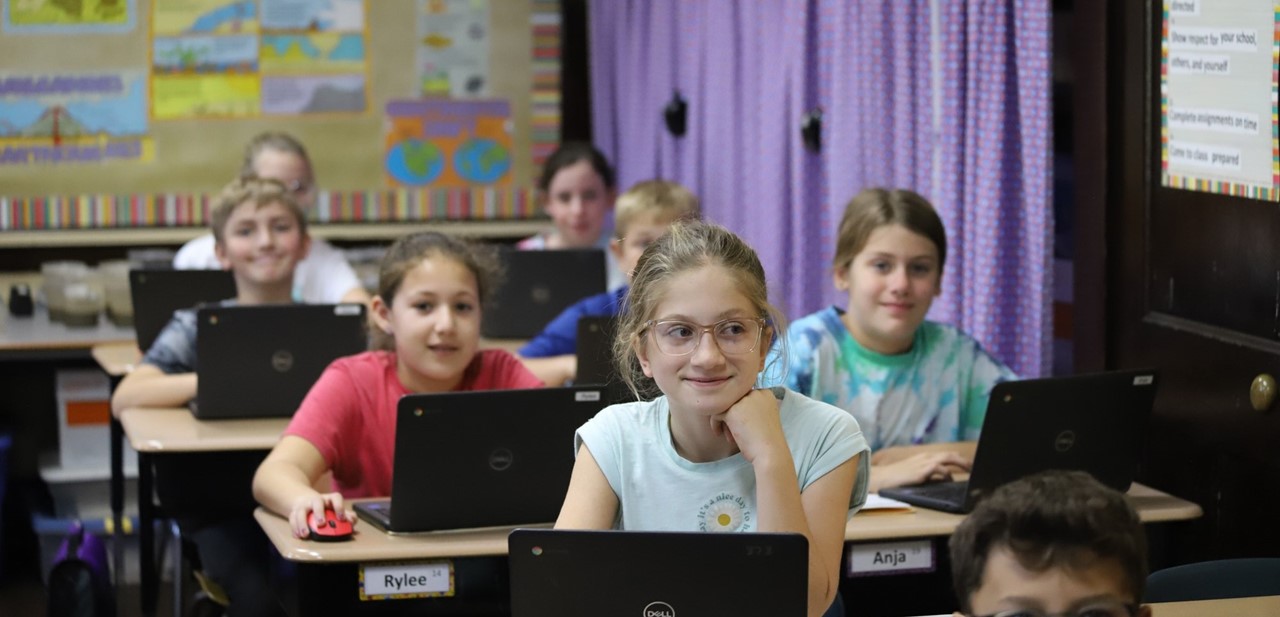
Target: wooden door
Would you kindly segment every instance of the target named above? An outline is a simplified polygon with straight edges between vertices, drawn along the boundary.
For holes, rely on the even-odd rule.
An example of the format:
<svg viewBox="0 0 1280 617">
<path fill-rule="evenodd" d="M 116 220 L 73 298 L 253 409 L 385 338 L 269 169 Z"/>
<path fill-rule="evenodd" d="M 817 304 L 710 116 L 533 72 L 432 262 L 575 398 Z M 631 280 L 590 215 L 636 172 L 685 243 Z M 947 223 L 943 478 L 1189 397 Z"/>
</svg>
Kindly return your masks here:
<svg viewBox="0 0 1280 617">
<path fill-rule="evenodd" d="M 1203 506 L 1206 517 L 1185 527 L 1171 544 L 1169 558 L 1178 561 L 1257 555 L 1280 556 L 1280 403 L 1265 412 L 1252 409 L 1248 392 L 1254 377 L 1265 372 L 1280 378 L 1280 204 L 1160 187 L 1159 133 L 1160 0 L 1079 2 L 1075 22 L 1083 39 L 1075 47 L 1076 154 L 1079 172 L 1076 296 L 1078 369 L 1156 367 L 1161 381 L 1140 480 Z"/>
</svg>

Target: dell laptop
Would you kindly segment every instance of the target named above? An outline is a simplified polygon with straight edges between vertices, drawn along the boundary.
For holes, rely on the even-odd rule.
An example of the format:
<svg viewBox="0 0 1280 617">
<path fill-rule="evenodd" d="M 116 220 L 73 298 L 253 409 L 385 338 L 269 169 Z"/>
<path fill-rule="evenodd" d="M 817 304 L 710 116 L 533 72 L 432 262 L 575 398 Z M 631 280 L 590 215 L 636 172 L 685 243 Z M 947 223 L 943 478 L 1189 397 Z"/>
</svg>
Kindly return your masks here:
<svg viewBox="0 0 1280 617">
<path fill-rule="evenodd" d="M 314 383 L 333 360 L 365 351 L 368 346 L 365 306 L 360 304 L 314 305 L 291 304 L 287 305 L 206 307 L 197 311 L 197 395 L 191 406 L 193 414 L 200 419 L 291 417 Z"/>
<path fill-rule="evenodd" d="M 595 531 L 516 529 L 508 537 L 512 617 L 595 617 L 600 616 L 671 617 L 709 615 L 743 617 L 801 617 L 807 614 L 808 588 L 808 541 L 800 534 Z"/>
<path fill-rule="evenodd" d="M 602 249 L 536 250 L 503 249 L 500 254 L 505 272 L 505 282 L 496 289 L 493 300 L 486 310 L 482 324 L 482 336 L 489 339 L 527 339 L 536 336 L 553 319 L 569 306 L 586 297 L 606 291 L 606 259 Z"/>
<path fill-rule="evenodd" d="M 1127 492 L 1137 471 L 1156 391 L 1156 374 L 1150 370 L 1128 370 L 1086 375 L 998 383 L 992 391 L 968 482 L 943 482 L 881 490 L 879 495 L 922 507 L 958 513 L 968 513 L 978 500 L 999 486 L 1028 475 L 1049 470 L 1084 470 L 1109 487 Z"/>
<path fill-rule="evenodd" d="M 134 269 L 129 272 L 131 298 L 134 314 L 134 325 L 139 349 L 146 352 L 164 327 L 171 319 L 175 311 L 237 297 L 236 287 L 231 271 L 214 270 Z"/>
<path fill-rule="evenodd" d="M 391 498 L 355 504 L 356 512 L 371 524 L 390 533 L 410 533 L 481 527 L 528 525 L 553 522 L 560 511 L 575 460 L 574 432 L 605 406 L 602 388 L 585 386 L 516 390 L 476 391 L 405 395 L 398 403 Z"/>
<path fill-rule="evenodd" d="M 596 385 L 604 388 L 607 402 L 611 404 L 634 401 L 637 397 L 620 377 L 613 355 L 613 344 L 616 331 L 617 318 L 612 316 L 592 316 L 579 318 L 576 337 L 576 373 L 572 383 L 576 385 Z"/>
</svg>

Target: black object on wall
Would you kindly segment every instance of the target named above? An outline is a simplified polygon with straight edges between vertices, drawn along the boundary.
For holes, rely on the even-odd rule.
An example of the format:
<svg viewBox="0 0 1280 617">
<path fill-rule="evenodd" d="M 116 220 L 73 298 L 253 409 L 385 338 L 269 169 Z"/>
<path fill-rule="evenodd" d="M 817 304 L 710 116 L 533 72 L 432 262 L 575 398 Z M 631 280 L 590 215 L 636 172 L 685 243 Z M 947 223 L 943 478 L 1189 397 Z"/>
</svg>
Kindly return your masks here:
<svg viewBox="0 0 1280 617">
<path fill-rule="evenodd" d="M 672 98 L 664 108 L 663 113 L 665 124 L 668 130 L 674 137 L 679 138 L 685 135 L 687 127 L 687 103 L 680 94 L 677 89 L 673 94 Z"/>
<path fill-rule="evenodd" d="M 821 151 L 822 118 L 823 114 L 822 108 L 818 107 L 808 112 L 802 117 L 800 130 L 803 142 L 805 146 L 810 152 L 817 153 Z"/>
</svg>

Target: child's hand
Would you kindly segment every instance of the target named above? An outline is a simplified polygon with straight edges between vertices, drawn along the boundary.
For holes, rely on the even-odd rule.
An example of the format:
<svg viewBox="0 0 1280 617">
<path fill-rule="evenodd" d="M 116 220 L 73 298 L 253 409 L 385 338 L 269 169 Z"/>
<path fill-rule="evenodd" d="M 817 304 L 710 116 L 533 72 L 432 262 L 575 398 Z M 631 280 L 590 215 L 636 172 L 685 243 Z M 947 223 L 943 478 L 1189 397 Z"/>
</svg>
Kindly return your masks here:
<svg viewBox="0 0 1280 617">
<path fill-rule="evenodd" d="M 340 493 L 332 492 L 330 493 L 315 493 L 309 496 L 300 497 L 295 501 L 288 517 L 290 525 L 296 537 L 301 538 L 308 538 L 310 534 L 308 522 L 309 517 L 312 512 L 323 512 L 327 505 L 354 525 L 358 521 L 353 511 L 344 509 L 343 497 Z"/>
<path fill-rule="evenodd" d="M 717 435 L 722 435 L 731 443 L 736 444 L 748 462 L 754 463 L 758 457 L 768 454 L 773 448 L 787 449 L 779 415 L 779 402 L 771 390 L 765 389 L 757 389 L 750 392 L 724 412 L 711 417 L 712 428 Z"/>
<path fill-rule="evenodd" d="M 953 451 L 920 453 L 887 464 L 875 465 L 874 460 L 871 470 L 870 487 L 875 491 L 882 489 L 923 483 L 929 481 L 951 481 L 953 467 L 968 471 L 972 463 L 967 458 Z"/>
</svg>

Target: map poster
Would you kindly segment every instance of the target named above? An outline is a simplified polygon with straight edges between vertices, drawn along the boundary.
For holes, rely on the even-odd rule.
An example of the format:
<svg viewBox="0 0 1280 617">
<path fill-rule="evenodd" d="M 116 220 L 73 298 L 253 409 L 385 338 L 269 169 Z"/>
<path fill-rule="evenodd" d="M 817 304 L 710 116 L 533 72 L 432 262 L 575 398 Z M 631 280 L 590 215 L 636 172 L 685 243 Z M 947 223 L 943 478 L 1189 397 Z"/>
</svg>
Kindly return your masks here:
<svg viewBox="0 0 1280 617">
<path fill-rule="evenodd" d="M 489 79 L 490 15 L 489 0 L 416 0 L 418 8 L 417 23 L 418 44 L 415 58 L 421 94 L 427 96 L 449 96 L 455 98 L 475 98 L 485 96 L 489 93 Z"/>
<path fill-rule="evenodd" d="M 155 151 L 148 135 L 146 79 L 144 71 L 118 73 L 58 74 L 22 74 L 0 73 L 0 166 L 42 164 L 57 165 L 102 163 L 112 161 L 151 161 Z"/>
<path fill-rule="evenodd" d="M 0 0 L 3 4 L 3 18 L 0 22 L 0 29 L 9 34 L 46 34 L 50 35 L 88 33 L 126 33 L 135 30 L 137 13 L 135 0 Z"/>
<path fill-rule="evenodd" d="M 1277 131 L 1278 75 L 1280 52 L 1280 0 L 1164 0 L 1161 48 L 1161 180 L 1162 186 L 1280 202 L 1280 135 Z"/>
<path fill-rule="evenodd" d="M 394 187 L 465 188 L 481 185 L 506 187 L 512 185 L 512 141 L 509 102 L 504 100 L 464 101 L 437 99 L 389 101 L 386 106 L 384 167 L 388 183 Z"/>
</svg>

